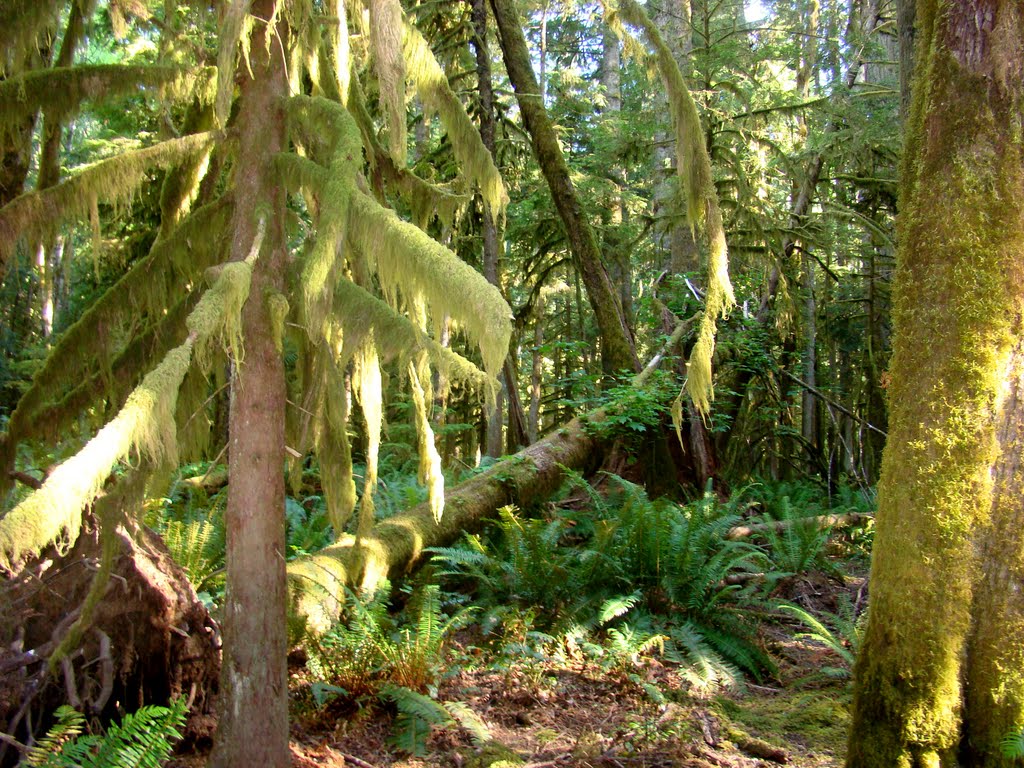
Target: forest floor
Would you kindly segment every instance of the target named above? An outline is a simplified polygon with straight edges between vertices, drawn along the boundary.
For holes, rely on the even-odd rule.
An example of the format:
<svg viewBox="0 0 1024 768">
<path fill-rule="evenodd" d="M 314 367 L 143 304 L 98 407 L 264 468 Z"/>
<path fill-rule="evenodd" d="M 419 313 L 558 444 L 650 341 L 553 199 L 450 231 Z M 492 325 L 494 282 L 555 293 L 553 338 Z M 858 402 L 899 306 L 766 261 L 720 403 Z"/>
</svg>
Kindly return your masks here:
<svg viewBox="0 0 1024 768">
<path fill-rule="evenodd" d="M 844 755 L 851 690 L 849 679 L 830 679 L 821 670 L 836 665 L 836 657 L 820 644 L 795 637 L 803 628 L 783 621 L 763 624 L 761 638 L 778 663 L 777 678 L 758 685 L 748 681 L 733 690 L 704 695 L 696 694 L 678 667 L 647 657 L 637 666 L 611 673 L 589 662 L 567 663 L 528 659 L 496 671 L 486 658 L 472 659 L 481 651 L 457 636 L 449 649 L 459 661 L 437 690 L 438 700 L 463 702 L 487 726 L 488 741 L 475 743 L 462 728 L 433 729 L 424 757 L 404 756 L 389 744 L 394 716 L 381 706 L 343 710 L 313 707 L 301 667 L 293 670 L 293 768 L 433 768 L 438 767 L 485 768 L 489 766 L 649 768 L 751 768 L 784 764 L 801 768 L 838 768 Z M 782 597 L 811 611 L 834 611 L 843 592 L 852 600 L 863 601 L 864 578 L 809 575 L 792 580 Z M 201 757 L 179 758 L 170 764 L 176 768 L 194 768 L 203 764 Z M 642 686 L 644 682 L 653 684 L 664 697 L 656 703 Z"/>
</svg>

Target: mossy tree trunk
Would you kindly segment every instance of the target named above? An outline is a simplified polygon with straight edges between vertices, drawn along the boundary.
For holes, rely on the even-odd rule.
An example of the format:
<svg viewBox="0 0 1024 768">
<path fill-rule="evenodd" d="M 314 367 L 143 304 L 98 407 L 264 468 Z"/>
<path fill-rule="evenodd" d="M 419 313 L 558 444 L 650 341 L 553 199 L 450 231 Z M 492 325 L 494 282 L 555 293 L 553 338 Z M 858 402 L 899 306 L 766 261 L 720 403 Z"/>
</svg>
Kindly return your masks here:
<svg viewBox="0 0 1024 768">
<path fill-rule="evenodd" d="M 227 587 L 223 621 L 224 653 L 221 681 L 220 723 L 211 765 L 217 768 L 258 766 L 272 768 L 289 766 L 288 719 L 284 488 L 284 461 L 286 388 L 283 362 L 274 340 L 268 298 L 283 291 L 286 253 L 283 226 L 285 192 L 272 176 L 271 159 L 284 147 L 284 124 L 280 100 L 288 93 L 282 52 L 288 48 L 286 40 L 263 41 L 268 19 L 276 18 L 276 0 L 257 0 L 250 11 L 257 19 L 248 66 L 239 66 L 240 94 L 237 125 L 239 148 L 235 171 L 235 205 L 231 261 L 243 260 L 262 236 L 262 248 L 253 270 L 251 291 L 241 313 L 243 351 L 231 382 L 229 457 L 230 488 L 226 516 L 227 542 Z M 288 33 L 281 19 L 274 28 L 282 38 Z"/>
<path fill-rule="evenodd" d="M 511 0 L 489 0 L 497 24 L 498 36 L 506 67 L 534 151 L 565 229 L 570 248 L 582 277 L 601 336 L 602 364 L 605 373 L 614 374 L 624 371 L 637 372 L 639 367 L 633 336 L 619 298 L 602 261 L 597 239 L 582 209 L 569 175 L 569 170 L 547 111 L 534 73 L 520 19 Z"/>
<path fill-rule="evenodd" d="M 1024 154 L 1020 117 L 1024 103 L 1024 10 L 1016 0 L 924 1 L 918 4 L 919 63 L 902 172 L 900 249 L 896 276 L 889 442 L 884 455 L 872 573 L 869 624 L 856 670 L 852 733 L 847 761 L 849 768 L 936 767 L 962 764 L 985 767 L 1011 764 L 996 748 L 1001 729 L 1019 723 L 1022 715 L 1021 644 L 1024 606 L 1015 594 L 1021 590 L 1020 475 L 1019 339 L 1024 331 L 1024 222 L 1019 203 L 1024 191 Z"/>
</svg>

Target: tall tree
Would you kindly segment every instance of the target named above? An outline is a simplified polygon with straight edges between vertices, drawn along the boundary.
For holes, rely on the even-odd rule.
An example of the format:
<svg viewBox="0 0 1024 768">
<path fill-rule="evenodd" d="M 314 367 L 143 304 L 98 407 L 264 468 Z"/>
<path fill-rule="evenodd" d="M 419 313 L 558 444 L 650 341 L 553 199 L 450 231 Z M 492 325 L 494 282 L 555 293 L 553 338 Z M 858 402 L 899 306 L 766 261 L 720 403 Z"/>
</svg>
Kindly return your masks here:
<svg viewBox="0 0 1024 768">
<path fill-rule="evenodd" d="M 1015 0 L 924 0 L 918 4 L 919 56 L 901 180 L 900 248 L 896 278 L 889 441 L 884 454 L 872 570 L 869 621 L 856 675 L 853 720 L 847 765 L 856 768 L 1011 765 L 998 750 L 999 739 L 1024 716 L 1022 641 L 1020 501 L 1021 345 L 1024 326 L 1024 217 L 1017 202 L 1024 191 L 1024 152 L 1019 118 L 1024 104 L 1024 9 Z"/>
</svg>

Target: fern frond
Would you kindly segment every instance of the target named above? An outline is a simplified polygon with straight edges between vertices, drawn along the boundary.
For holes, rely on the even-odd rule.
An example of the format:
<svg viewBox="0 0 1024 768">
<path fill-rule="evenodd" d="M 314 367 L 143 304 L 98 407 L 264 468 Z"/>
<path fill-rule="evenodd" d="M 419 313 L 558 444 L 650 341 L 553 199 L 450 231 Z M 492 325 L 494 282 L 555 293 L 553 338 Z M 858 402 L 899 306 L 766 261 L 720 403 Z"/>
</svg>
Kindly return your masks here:
<svg viewBox="0 0 1024 768">
<path fill-rule="evenodd" d="M 490 741 L 492 737 L 488 727 L 481 717 L 462 701 L 449 701 L 442 704 L 452 718 L 468 733 L 476 746 L 481 746 Z"/>
<path fill-rule="evenodd" d="M 423 694 L 404 687 L 392 685 L 386 685 L 381 690 L 381 695 L 394 702 L 400 713 L 414 716 L 431 725 L 438 726 L 451 725 L 452 717 L 440 703 Z"/>
</svg>

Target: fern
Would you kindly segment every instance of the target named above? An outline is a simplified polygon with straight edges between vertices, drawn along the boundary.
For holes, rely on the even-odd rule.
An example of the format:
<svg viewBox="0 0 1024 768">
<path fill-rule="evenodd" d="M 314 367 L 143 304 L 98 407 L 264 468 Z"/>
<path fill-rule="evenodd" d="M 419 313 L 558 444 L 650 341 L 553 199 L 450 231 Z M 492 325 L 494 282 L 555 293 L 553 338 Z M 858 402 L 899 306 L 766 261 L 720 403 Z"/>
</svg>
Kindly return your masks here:
<svg viewBox="0 0 1024 768">
<path fill-rule="evenodd" d="M 1024 757 L 1024 728 L 1019 728 L 1010 732 L 1000 743 L 1000 749 L 1003 756 L 1011 759 Z"/>
<path fill-rule="evenodd" d="M 827 620 L 831 627 L 824 620 L 820 619 L 801 607 L 786 603 L 779 604 L 778 609 L 792 616 L 802 623 L 809 631 L 796 634 L 797 638 L 812 640 L 823 645 L 839 657 L 842 666 L 821 668 L 822 673 L 830 677 L 841 678 L 850 678 L 863 634 L 865 614 L 855 618 L 852 606 L 848 600 L 841 603 L 839 614 L 829 614 Z"/>
<path fill-rule="evenodd" d="M 132 714 L 126 714 L 119 725 L 112 725 L 104 735 L 80 735 L 85 721 L 83 716 L 67 706 L 57 710 L 58 722 L 27 758 L 28 764 L 42 768 L 159 768 L 169 756 L 174 742 L 180 738 L 187 710 L 184 698 L 172 700 L 169 707 L 145 706 Z"/>
<path fill-rule="evenodd" d="M 212 546 L 216 527 L 214 523 L 207 519 L 189 521 L 169 520 L 163 525 L 162 537 L 172 557 L 186 573 L 191 583 L 198 589 L 218 568 L 218 563 L 222 558 L 222 552 L 219 557 Z"/>
<path fill-rule="evenodd" d="M 788 497 L 783 496 L 779 501 L 775 519 L 766 516 L 763 521 L 769 523 L 763 533 L 768 545 L 768 551 L 775 571 L 780 575 L 794 575 L 804 573 L 816 567 L 830 567 L 824 557 L 825 548 L 832 529 L 819 527 L 814 520 L 795 511 Z M 779 531 L 769 524 L 776 520 L 786 523 Z"/>
</svg>

